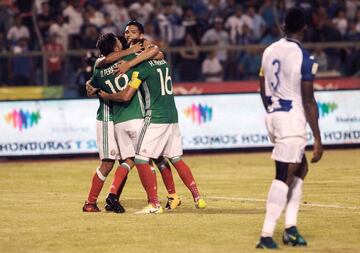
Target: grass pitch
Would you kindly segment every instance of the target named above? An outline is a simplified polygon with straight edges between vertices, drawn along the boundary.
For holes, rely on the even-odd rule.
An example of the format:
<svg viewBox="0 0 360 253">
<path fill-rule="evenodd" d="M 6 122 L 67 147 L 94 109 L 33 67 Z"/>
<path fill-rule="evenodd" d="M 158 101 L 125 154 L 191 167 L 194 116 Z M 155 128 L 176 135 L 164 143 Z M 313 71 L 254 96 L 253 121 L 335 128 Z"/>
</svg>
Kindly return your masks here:
<svg viewBox="0 0 360 253">
<path fill-rule="evenodd" d="M 122 200 L 127 212 L 123 214 L 105 213 L 83 213 L 81 209 L 88 192 L 92 174 L 98 163 L 97 159 L 80 160 L 39 161 L 33 162 L 24 161 L 0 163 L 0 252 L 172 252 L 200 252 L 260 252 L 254 248 L 259 236 L 264 217 L 265 198 L 274 175 L 273 164 L 269 157 L 270 152 L 262 153 L 189 156 L 184 158 L 191 167 L 201 192 L 206 198 L 208 206 L 204 211 L 195 209 L 190 193 L 180 180 L 175 170 L 173 170 L 178 193 L 182 198 L 182 204 L 177 210 L 157 215 L 138 215 L 132 214 L 146 205 L 145 194 L 135 169 L 130 173 Z M 279 244 L 282 252 L 360 252 L 360 149 L 326 151 L 322 161 L 318 164 L 310 165 L 310 171 L 304 185 L 304 195 L 299 218 L 299 230 L 309 242 L 308 248 L 294 248 L 281 245 L 281 235 L 284 223 L 282 216 L 274 237 Z M 99 198 L 99 207 L 104 210 L 104 200 L 113 174 L 111 173 Z M 166 191 L 158 173 L 159 195 L 165 205 Z"/>
</svg>

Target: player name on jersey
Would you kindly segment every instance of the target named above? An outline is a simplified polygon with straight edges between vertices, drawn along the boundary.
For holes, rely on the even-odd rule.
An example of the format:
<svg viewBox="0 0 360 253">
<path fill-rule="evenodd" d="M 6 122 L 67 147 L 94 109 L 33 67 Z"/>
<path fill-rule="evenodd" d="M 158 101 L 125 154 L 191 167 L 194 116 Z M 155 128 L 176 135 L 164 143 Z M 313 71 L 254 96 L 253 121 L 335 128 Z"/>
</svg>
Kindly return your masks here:
<svg viewBox="0 0 360 253">
<path fill-rule="evenodd" d="M 115 63 L 109 67 L 104 69 L 100 71 L 100 75 L 101 77 L 108 76 L 114 73 L 114 68 L 119 64 L 117 63 L 119 62 Z"/>
<path fill-rule="evenodd" d="M 151 66 L 152 67 L 166 64 L 166 61 L 164 60 L 151 60 L 149 61 L 148 61 Z"/>
</svg>

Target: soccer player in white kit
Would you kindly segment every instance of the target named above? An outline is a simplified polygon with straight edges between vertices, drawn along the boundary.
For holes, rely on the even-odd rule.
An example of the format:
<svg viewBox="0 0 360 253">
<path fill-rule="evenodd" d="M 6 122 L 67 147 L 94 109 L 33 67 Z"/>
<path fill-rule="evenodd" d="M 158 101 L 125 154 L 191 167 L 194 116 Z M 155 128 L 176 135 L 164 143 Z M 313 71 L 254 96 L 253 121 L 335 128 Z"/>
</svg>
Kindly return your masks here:
<svg viewBox="0 0 360 253">
<path fill-rule="evenodd" d="M 295 246 L 306 246 L 307 243 L 297 230 L 297 218 L 302 192 L 303 181 L 308 171 L 308 166 L 305 154 L 305 147 L 307 142 L 306 123 L 308 122 L 313 133 L 314 141 L 312 163 L 318 162 L 321 158 L 323 151 L 318 123 L 318 111 L 313 90 L 313 81 L 318 65 L 314 62 L 314 58 L 302 47 L 300 42 L 303 38 L 303 34 L 306 27 L 306 19 L 302 10 L 298 8 L 290 8 L 285 17 L 285 37 L 267 47 L 263 54 L 260 72 L 260 89 L 262 101 L 267 112 L 266 119 L 266 126 L 271 140 L 274 144 L 271 158 L 275 160 L 276 170 L 276 175 L 269 190 L 266 205 L 266 213 L 259 243 L 255 247 L 266 249 L 274 249 L 278 247 L 272 237 L 276 226 L 277 220 L 285 208 L 285 229 L 283 235 L 283 243 Z"/>
</svg>

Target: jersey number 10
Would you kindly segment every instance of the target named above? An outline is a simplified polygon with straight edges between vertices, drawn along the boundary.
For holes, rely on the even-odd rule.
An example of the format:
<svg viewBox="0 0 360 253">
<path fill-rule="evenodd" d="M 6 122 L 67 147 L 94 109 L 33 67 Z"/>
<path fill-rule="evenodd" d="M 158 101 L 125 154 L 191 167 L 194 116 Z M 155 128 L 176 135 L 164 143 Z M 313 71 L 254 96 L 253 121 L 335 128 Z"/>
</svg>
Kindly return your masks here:
<svg viewBox="0 0 360 253">
<path fill-rule="evenodd" d="M 170 95 L 173 94 L 173 90 L 171 76 L 169 76 L 169 69 L 166 67 L 165 79 L 162 72 L 160 68 L 157 68 L 157 72 L 159 73 L 159 76 L 161 88 L 161 94 L 162 96 L 166 95 Z"/>
</svg>

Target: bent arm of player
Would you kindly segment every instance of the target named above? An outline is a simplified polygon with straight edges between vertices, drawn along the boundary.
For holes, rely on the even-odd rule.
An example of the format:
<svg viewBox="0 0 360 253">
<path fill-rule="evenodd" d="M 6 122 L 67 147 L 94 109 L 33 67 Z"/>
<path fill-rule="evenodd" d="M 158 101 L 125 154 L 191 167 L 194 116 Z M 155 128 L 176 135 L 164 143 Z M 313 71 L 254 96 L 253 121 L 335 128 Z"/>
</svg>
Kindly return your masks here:
<svg viewBox="0 0 360 253">
<path fill-rule="evenodd" d="M 104 99 L 106 100 L 110 100 L 118 102 L 126 102 L 130 101 L 138 89 L 142 81 L 135 76 L 133 75 L 131 80 L 127 86 L 123 91 L 116 93 L 108 93 L 102 90 L 99 92 L 99 96 Z"/>
<path fill-rule="evenodd" d="M 263 105 L 266 111 L 267 111 L 267 106 L 268 106 L 267 104 L 265 90 L 265 80 L 263 70 L 261 67 L 259 74 L 259 78 L 260 92 L 261 97 Z"/>
<path fill-rule="evenodd" d="M 136 44 L 130 48 L 124 49 L 126 50 L 116 51 L 111 53 L 105 57 L 100 58 L 96 63 L 95 66 L 95 68 L 101 68 L 106 66 L 111 63 L 115 62 L 119 60 L 125 56 L 135 53 L 141 52 L 144 48 L 142 44 L 140 43 L 138 43 Z"/>
<path fill-rule="evenodd" d="M 98 88 L 94 88 L 92 85 L 92 80 L 91 77 L 88 81 L 87 79 L 85 86 L 86 85 L 87 96 L 90 97 L 96 97 L 98 92 L 99 92 L 100 89 Z"/>
<path fill-rule="evenodd" d="M 313 86 L 313 82 L 311 81 L 302 81 L 301 85 L 301 89 L 303 104 L 304 109 L 306 118 L 309 124 L 312 131 L 314 137 L 313 156 L 311 160 L 312 164 L 320 160 L 322 156 L 323 152 L 323 147 L 322 147 L 320 131 L 318 123 L 318 117 L 319 117 L 317 104 L 314 95 Z"/>
<path fill-rule="evenodd" d="M 147 60 L 152 59 L 157 56 L 160 51 L 158 47 L 156 45 L 152 45 L 148 47 L 136 57 L 129 61 L 124 61 L 120 64 L 117 65 L 114 69 L 115 72 L 118 72 L 118 74 L 122 74 L 127 72 L 130 69 L 140 63 Z"/>
</svg>

